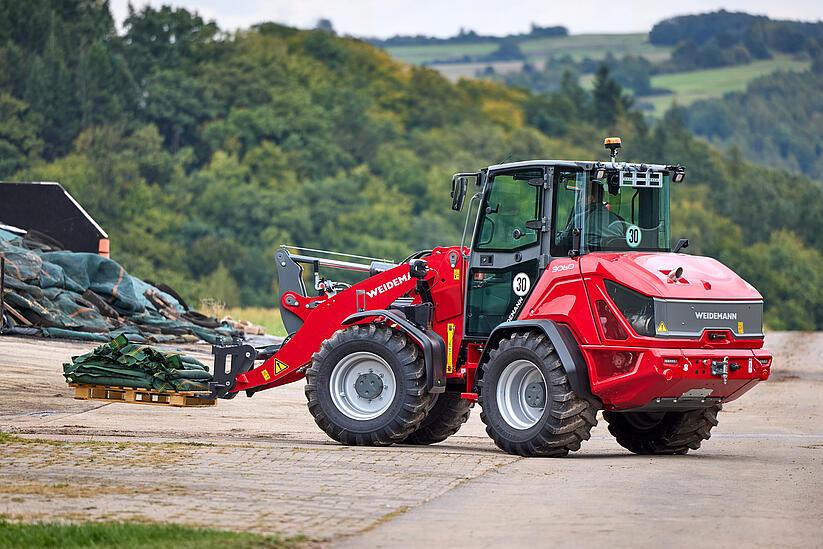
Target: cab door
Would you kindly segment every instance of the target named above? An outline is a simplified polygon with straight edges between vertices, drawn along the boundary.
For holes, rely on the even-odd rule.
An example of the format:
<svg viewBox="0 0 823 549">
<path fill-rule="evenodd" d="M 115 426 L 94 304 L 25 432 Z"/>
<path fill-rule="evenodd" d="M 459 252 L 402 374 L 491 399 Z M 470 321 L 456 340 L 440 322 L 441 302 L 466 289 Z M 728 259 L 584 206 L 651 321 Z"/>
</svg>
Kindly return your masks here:
<svg viewBox="0 0 823 549">
<path fill-rule="evenodd" d="M 549 189 L 550 174 L 547 168 L 533 166 L 489 173 L 472 243 L 467 284 L 466 313 L 464 334 L 468 338 L 486 338 L 495 327 L 503 322 L 516 319 L 538 279 L 541 268 L 541 255 L 547 252 L 543 249 L 548 216 L 544 210 L 545 196 Z"/>
</svg>

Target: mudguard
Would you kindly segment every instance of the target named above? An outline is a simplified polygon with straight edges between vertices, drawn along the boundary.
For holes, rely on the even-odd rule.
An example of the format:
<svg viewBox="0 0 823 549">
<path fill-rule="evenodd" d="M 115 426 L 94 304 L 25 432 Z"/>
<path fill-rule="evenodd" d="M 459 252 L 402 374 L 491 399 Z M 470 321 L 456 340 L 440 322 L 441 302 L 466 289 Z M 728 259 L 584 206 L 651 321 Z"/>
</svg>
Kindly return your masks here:
<svg viewBox="0 0 823 549">
<path fill-rule="evenodd" d="M 483 364 L 492 348 L 503 338 L 514 331 L 521 331 L 525 329 L 537 329 L 543 332 L 549 339 L 557 352 L 569 380 L 571 387 L 578 396 L 587 400 L 599 408 L 603 407 L 599 399 L 592 394 L 587 365 L 575 339 L 571 331 L 567 326 L 545 319 L 530 319 L 528 320 L 518 320 L 501 323 L 491 333 L 482 353 L 479 364 Z"/>
<path fill-rule="evenodd" d="M 400 330 L 417 342 L 423 352 L 426 371 L 427 390 L 431 393 L 442 393 L 446 390 L 445 351 L 445 343 L 441 337 L 432 331 L 423 330 L 397 311 L 387 310 L 368 310 L 355 313 L 347 317 L 341 324 L 349 325 L 368 318 L 384 317 L 397 325 Z"/>
</svg>

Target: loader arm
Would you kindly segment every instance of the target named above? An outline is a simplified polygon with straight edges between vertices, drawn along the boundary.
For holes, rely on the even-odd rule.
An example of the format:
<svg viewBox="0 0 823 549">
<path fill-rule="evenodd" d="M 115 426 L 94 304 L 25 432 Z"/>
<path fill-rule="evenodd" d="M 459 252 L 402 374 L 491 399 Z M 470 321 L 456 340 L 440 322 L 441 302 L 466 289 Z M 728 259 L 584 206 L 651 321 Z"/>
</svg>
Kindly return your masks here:
<svg viewBox="0 0 823 549">
<path fill-rule="evenodd" d="M 313 298 L 287 292 L 282 296 L 281 306 L 304 319 L 302 326 L 288 338 L 280 349 L 260 366 L 237 376 L 230 393 L 246 390 L 258 391 L 282 385 L 304 377 L 305 367 L 310 364 L 313 355 L 320 347 L 323 342 L 340 329 L 346 319 L 357 312 L 386 309 L 399 298 L 415 290 L 417 279 L 411 276 L 409 263 L 405 263 L 370 277 L 328 298 Z M 435 274 L 428 272 L 425 279 L 431 279 Z"/>
</svg>

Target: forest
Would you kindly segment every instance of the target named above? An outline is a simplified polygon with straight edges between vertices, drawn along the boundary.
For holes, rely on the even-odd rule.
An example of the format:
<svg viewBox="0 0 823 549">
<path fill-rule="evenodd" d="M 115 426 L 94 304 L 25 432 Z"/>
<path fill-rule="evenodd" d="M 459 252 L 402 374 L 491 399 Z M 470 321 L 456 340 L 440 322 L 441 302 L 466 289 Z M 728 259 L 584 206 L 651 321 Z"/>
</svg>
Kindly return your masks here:
<svg viewBox="0 0 823 549">
<path fill-rule="evenodd" d="M 814 63 L 811 70 L 801 73 L 779 72 L 756 79 L 743 91 L 728 94 L 721 99 L 700 101 L 690 106 L 687 112 L 688 126 L 696 133 L 723 147 L 737 146 L 745 154 L 765 165 L 781 166 L 799 173 L 810 174 L 819 178 L 823 170 L 823 111 L 823 59 Z"/>
<path fill-rule="evenodd" d="M 655 45 L 675 47 L 670 65 L 670 70 L 684 70 L 725 66 L 746 63 L 756 59 L 766 59 L 772 57 L 773 53 L 792 54 L 806 53 L 816 57 L 823 42 L 823 22 L 807 22 L 776 20 L 763 16 L 720 10 L 715 12 L 675 17 L 662 21 L 654 26 L 649 33 L 649 41 Z"/>
<path fill-rule="evenodd" d="M 184 9 L 146 7 L 130 11 L 120 33 L 116 30 L 107 2 L 87 0 L 0 1 L 0 180 L 60 180 L 110 233 L 113 257 L 136 275 L 173 286 L 187 298 L 212 297 L 231 304 L 274 306 L 274 250 L 282 243 L 398 259 L 438 243 L 458 243 L 464 217 L 449 210 L 450 174 L 500 162 L 537 158 L 580 159 L 604 158 L 603 136 L 622 135 L 626 160 L 685 164 L 687 181 L 673 190 L 673 238 L 690 237 L 690 252 L 718 257 L 756 286 L 766 298 L 768 327 L 775 329 L 823 329 L 823 188 L 815 171 L 805 175 L 756 164 L 747 151 L 717 148 L 691 133 L 691 116 L 676 107 L 654 124 L 648 123 L 607 68 L 600 69 L 590 92 L 565 78 L 554 91 L 539 94 L 485 80 L 448 81 L 434 70 L 402 64 L 368 43 L 322 30 L 303 31 L 268 22 L 230 33 Z"/>
</svg>

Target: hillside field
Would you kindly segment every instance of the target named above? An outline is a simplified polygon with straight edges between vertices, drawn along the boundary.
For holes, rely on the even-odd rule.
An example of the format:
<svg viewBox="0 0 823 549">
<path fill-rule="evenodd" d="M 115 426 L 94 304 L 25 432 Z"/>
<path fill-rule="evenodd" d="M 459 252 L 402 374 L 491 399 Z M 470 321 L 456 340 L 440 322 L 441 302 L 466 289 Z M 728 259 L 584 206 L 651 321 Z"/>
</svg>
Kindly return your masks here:
<svg viewBox="0 0 823 549">
<path fill-rule="evenodd" d="M 549 57 L 570 55 L 576 62 L 587 57 L 593 59 L 604 59 L 609 52 L 618 57 L 626 55 L 643 56 L 653 63 L 669 59 L 671 48 L 654 46 L 648 42 L 648 35 L 644 33 L 632 33 L 630 34 L 584 34 L 561 37 L 532 39 L 519 42 L 519 46 L 529 62 L 542 66 L 543 62 Z M 497 43 L 489 41 L 474 43 L 437 44 L 414 46 L 399 46 L 386 48 L 387 52 L 400 61 L 415 64 L 426 64 L 439 71 L 450 80 L 455 81 L 462 77 L 474 77 L 477 71 L 491 65 L 499 73 L 521 70 L 522 62 L 512 61 L 453 63 L 435 63 L 449 59 L 457 59 L 467 55 L 474 56 L 490 54 L 497 49 Z"/>
<path fill-rule="evenodd" d="M 552 56 L 570 55 L 575 61 L 587 57 L 594 59 L 603 59 L 609 52 L 618 57 L 625 55 L 643 56 L 654 62 L 668 59 L 671 48 L 650 45 L 647 33 L 632 33 L 630 34 L 584 34 L 559 37 L 529 39 L 518 42 L 521 49 L 530 61 L 541 61 Z M 416 64 L 429 64 L 451 58 L 459 58 L 465 55 L 484 55 L 497 50 L 497 42 L 487 42 L 443 44 L 437 44 L 414 46 L 398 46 L 385 48 L 389 54 L 401 61 Z"/>
<path fill-rule="evenodd" d="M 781 70 L 800 72 L 809 69 L 809 60 L 797 60 L 785 55 L 779 55 L 771 59 L 730 67 L 664 74 L 651 77 L 652 88 L 671 90 L 671 94 L 638 97 L 638 104 L 645 112 L 656 117 L 662 115 L 674 101 L 684 107 L 702 99 L 720 98 L 728 92 L 744 90 L 748 83 L 754 79 Z M 626 34 L 585 34 L 519 41 L 520 50 L 527 56 L 527 62 L 540 66 L 550 57 L 568 55 L 577 62 L 585 58 L 602 59 L 609 53 L 619 58 L 627 55 L 643 57 L 655 64 L 670 58 L 671 48 L 651 45 L 645 32 Z M 491 65 L 498 74 L 520 72 L 525 61 L 440 63 L 436 61 L 489 54 L 497 50 L 497 42 L 483 42 L 390 47 L 385 50 L 399 61 L 415 64 L 425 64 L 437 70 L 452 82 L 464 78 L 474 78 L 478 72 Z M 585 88 L 590 89 L 594 75 L 584 75 L 579 82 Z"/>
<path fill-rule="evenodd" d="M 687 106 L 699 100 L 718 98 L 729 92 L 744 90 L 749 82 L 757 78 L 779 70 L 801 72 L 809 69 L 811 62 L 806 60 L 799 61 L 786 56 L 781 56 L 771 59 L 732 67 L 666 74 L 652 77 L 652 87 L 671 90 L 672 94 L 637 98 L 642 109 L 655 116 L 661 116 L 674 101 L 681 106 Z"/>
</svg>

